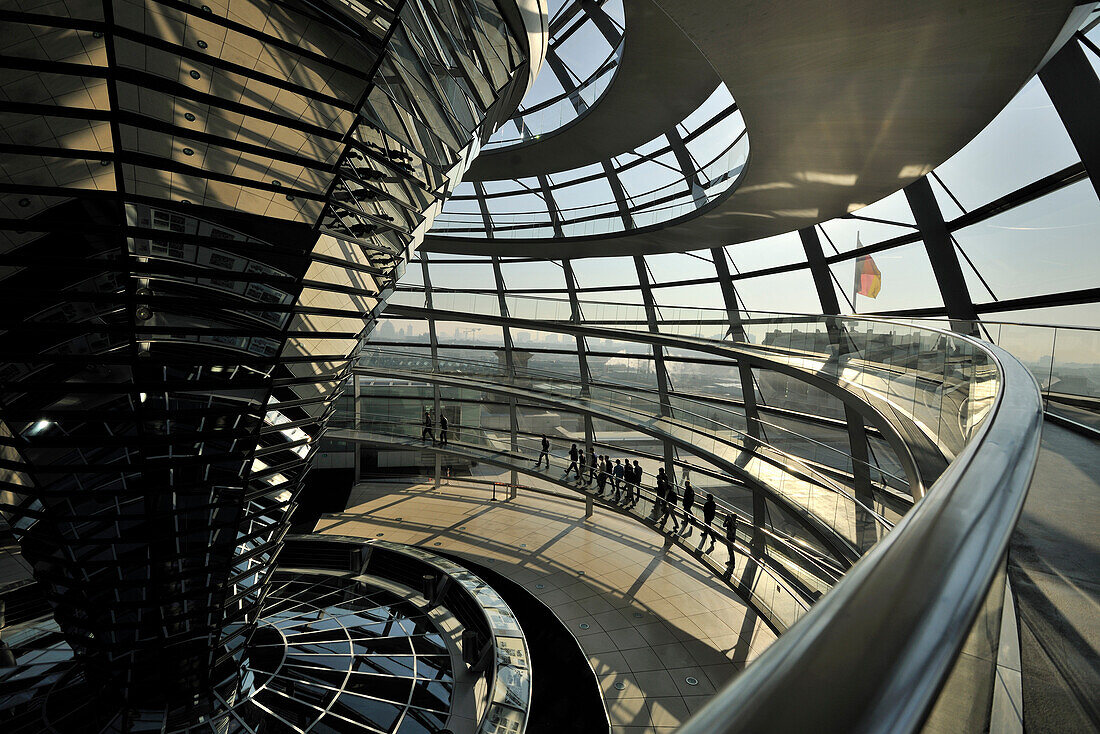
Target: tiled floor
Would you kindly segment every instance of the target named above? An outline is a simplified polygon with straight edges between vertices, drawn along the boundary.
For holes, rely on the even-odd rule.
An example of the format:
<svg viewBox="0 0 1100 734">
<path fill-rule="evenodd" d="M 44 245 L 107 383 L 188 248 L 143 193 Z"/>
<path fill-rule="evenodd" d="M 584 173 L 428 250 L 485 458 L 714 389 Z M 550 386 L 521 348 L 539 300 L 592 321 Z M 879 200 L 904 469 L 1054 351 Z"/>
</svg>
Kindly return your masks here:
<svg viewBox="0 0 1100 734">
<path fill-rule="evenodd" d="M 524 491 L 514 500 L 491 501 L 488 488 L 455 484 L 434 490 L 428 485 L 363 484 L 353 491 L 347 512 L 321 517 L 317 531 L 363 537 L 377 537 L 452 552 L 490 566 L 536 594 L 574 633 L 597 675 L 615 733 L 672 730 L 708 699 L 711 694 L 773 641 L 776 637 L 736 595 L 689 556 L 675 547 L 664 547 L 662 537 L 633 520 L 599 511 L 586 521 L 582 503 Z"/>
</svg>

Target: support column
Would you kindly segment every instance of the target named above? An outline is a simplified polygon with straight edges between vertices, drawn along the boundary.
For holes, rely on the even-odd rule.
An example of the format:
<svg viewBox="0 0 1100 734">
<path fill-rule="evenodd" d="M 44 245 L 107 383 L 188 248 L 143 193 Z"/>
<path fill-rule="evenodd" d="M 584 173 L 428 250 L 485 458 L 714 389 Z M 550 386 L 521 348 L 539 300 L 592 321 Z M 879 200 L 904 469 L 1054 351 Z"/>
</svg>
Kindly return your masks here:
<svg viewBox="0 0 1100 734">
<path fill-rule="evenodd" d="M 659 333 L 655 302 L 643 255 L 635 255 L 634 259 L 647 319 L 648 328 L 651 333 Z M 664 359 L 663 347 L 653 344 L 652 349 L 658 386 L 659 407 L 662 418 L 673 416 L 669 394 L 670 383 Z M 675 482 L 674 450 L 670 443 L 665 442 L 663 453 L 666 473 L 670 482 Z"/>
<path fill-rule="evenodd" d="M 361 424 L 360 415 L 360 398 L 361 394 L 360 385 L 360 375 L 353 373 L 351 377 L 353 401 L 351 418 L 353 430 L 358 430 Z M 354 456 L 354 477 L 353 486 L 361 480 L 361 447 L 358 442 L 352 441 Z"/>
<path fill-rule="evenodd" d="M 852 465 L 855 497 L 867 508 L 874 508 L 873 486 L 870 468 L 870 450 L 865 426 L 862 416 L 849 406 L 845 405 L 845 413 Z M 877 523 L 872 515 L 867 511 L 857 508 L 856 513 L 856 544 L 861 552 L 867 552 L 877 541 Z"/>
<path fill-rule="evenodd" d="M 863 417 L 846 405 L 845 414 L 849 444 L 849 454 L 852 458 L 853 473 L 856 487 L 856 495 L 867 507 L 873 507 L 872 488 L 869 467 L 869 450 Z M 815 226 L 799 230 L 811 269 L 824 314 L 829 315 L 839 314 L 839 304 Z M 874 534 L 874 519 L 864 511 L 857 508 L 856 517 L 861 550 L 865 547 L 862 542 L 868 528 Z M 828 327 L 834 342 L 838 344 L 838 355 L 843 354 L 849 345 L 848 340 L 842 340 L 843 334 L 839 325 L 833 324 Z"/>
<path fill-rule="evenodd" d="M 569 259 L 564 259 L 562 263 L 571 307 L 571 314 L 570 321 L 575 324 L 581 324 L 583 320 L 577 292 L 577 283 L 574 270 Z M 581 395 L 586 397 L 590 395 L 590 373 L 587 358 L 587 345 L 584 337 L 577 334 L 575 338 L 581 383 Z M 590 457 L 594 449 L 595 436 L 594 427 L 591 415 L 584 414 L 585 447 L 586 457 Z"/>
<path fill-rule="evenodd" d="M 606 159 L 600 162 L 613 194 L 624 229 L 629 230 L 634 228 L 634 224 L 629 203 L 628 202 L 628 197 L 615 168 L 611 161 Z"/>
<path fill-rule="evenodd" d="M 505 319 L 509 317 L 504 280 L 502 275 L 499 256 L 493 256 L 492 261 L 500 314 Z M 510 436 L 510 449 L 513 456 L 519 456 L 518 429 L 518 416 L 516 399 L 509 396 Z M 510 379 L 514 382 L 516 375 L 513 351 L 514 347 L 508 325 L 502 325 L 502 330 L 507 372 Z M 518 482 L 518 472 L 515 468 L 510 471 L 510 482 L 511 486 L 510 497 L 514 498 L 516 494 L 516 486 Z"/>
<path fill-rule="evenodd" d="M 724 303 L 730 323 L 730 335 L 737 341 L 746 341 L 746 336 L 740 315 L 740 311 L 724 248 L 718 247 L 711 249 L 712 260 L 715 266 Z M 761 440 L 762 433 L 756 396 L 754 377 L 750 366 L 739 361 L 738 368 L 745 411 L 747 432 L 752 439 Z M 766 504 L 759 492 L 753 491 L 752 524 L 750 547 L 753 556 L 759 558 L 764 556 L 766 544 L 765 526 L 766 516 Z M 747 580 L 750 584 L 756 568 L 751 570 L 746 566 Z M 747 449 L 754 448 L 746 445 Z"/>
<path fill-rule="evenodd" d="M 718 247 L 711 249 L 712 260 L 714 264 L 729 322 L 729 333 L 735 341 L 745 342 L 747 339 L 742 322 L 735 289 L 729 269 L 724 248 Z M 751 367 L 747 364 L 739 361 L 738 368 L 746 417 L 747 432 L 753 438 L 760 440 L 762 435 L 755 390 L 755 383 Z"/>
<path fill-rule="evenodd" d="M 675 127 L 667 132 L 666 136 L 670 143 L 670 147 L 687 182 L 697 209 L 708 203 L 706 192 L 700 180 L 694 163 L 677 129 Z"/>
<path fill-rule="evenodd" d="M 428 325 L 433 374 L 438 372 L 438 340 L 435 320 L 430 313 L 433 308 L 432 297 L 432 289 L 428 261 L 429 257 L 427 252 L 423 251 L 419 253 L 425 297 L 425 307 L 429 310 L 429 315 L 425 317 Z M 432 384 L 433 410 L 437 427 L 441 424 L 442 409 L 441 404 L 441 389 L 438 384 Z M 433 484 L 437 489 L 441 486 L 442 464 L 442 454 L 435 452 L 434 461 Z"/>
<path fill-rule="evenodd" d="M 922 176 L 904 188 L 905 195 L 911 207 L 942 297 L 948 317 L 952 320 L 952 329 L 960 333 L 977 335 L 977 315 L 955 250 L 939 207 L 926 176 Z"/>
<path fill-rule="evenodd" d="M 1100 104 L 1100 82 L 1078 40 L 1072 39 L 1046 63 L 1037 75 L 1050 97 L 1083 163 L 1096 192 L 1100 196 Z"/>
<path fill-rule="evenodd" d="M 839 303 L 832 282 L 828 268 L 815 225 L 798 230 L 802 241 L 823 314 L 830 315 L 835 315 L 840 313 Z"/>
<path fill-rule="evenodd" d="M 762 558 L 766 552 L 766 539 L 765 528 L 767 511 L 765 499 L 761 493 L 753 491 L 753 529 L 750 547 L 753 558 Z"/>
</svg>

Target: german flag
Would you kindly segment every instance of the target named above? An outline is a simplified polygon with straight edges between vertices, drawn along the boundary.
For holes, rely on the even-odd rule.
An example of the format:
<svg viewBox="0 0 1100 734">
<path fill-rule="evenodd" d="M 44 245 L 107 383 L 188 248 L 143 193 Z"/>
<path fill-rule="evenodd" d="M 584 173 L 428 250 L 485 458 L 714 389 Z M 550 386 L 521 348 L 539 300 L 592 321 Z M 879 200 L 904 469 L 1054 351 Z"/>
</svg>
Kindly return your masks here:
<svg viewBox="0 0 1100 734">
<path fill-rule="evenodd" d="M 855 293 L 871 298 L 877 297 L 881 288 L 881 273 L 870 254 L 857 257 L 855 268 Z"/>
</svg>

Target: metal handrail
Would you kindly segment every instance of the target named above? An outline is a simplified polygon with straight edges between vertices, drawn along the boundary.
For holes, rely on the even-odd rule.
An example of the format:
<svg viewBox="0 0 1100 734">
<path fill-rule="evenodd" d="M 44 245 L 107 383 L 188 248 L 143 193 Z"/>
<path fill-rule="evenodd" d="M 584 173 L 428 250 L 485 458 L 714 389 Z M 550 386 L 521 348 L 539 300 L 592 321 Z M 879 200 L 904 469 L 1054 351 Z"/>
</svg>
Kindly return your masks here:
<svg viewBox="0 0 1100 734">
<path fill-rule="evenodd" d="M 985 421 L 924 497 L 891 532 L 846 573 L 832 591 L 682 727 L 681 734 L 734 734 L 765 731 L 866 732 L 913 732 L 919 730 L 935 704 L 995 578 L 1025 499 L 1038 452 L 1042 410 L 1037 383 L 1025 367 L 1005 350 L 972 340 L 989 354 L 1000 372 L 1000 389 Z M 830 684 L 842 679 L 843 687 Z"/>
<path fill-rule="evenodd" d="M 751 454 L 773 467 L 785 469 L 789 476 L 801 475 L 804 480 L 848 502 L 865 513 L 876 523 L 888 530 L 894 525 L 872 507 L 868 507 L 851 489 L 831 479 L 796 456 L 788 454 L 764 441 L 738 429 L 722 426 L 733 434 L 733 438 L 728 438 L 701 428 L 693 423 L 682 423 L 669 416 L 668 421 L 695 435 L 704 435 L 716 442 Z M 654 414 L 633 408 L 628 405 L 614 405 L 615 409 L 627 415 L 635 415 L 643 419 L 652 419 Z M 696 443 L 684 447 L 713 463 L 714 458 L 707 458 L 709 452 L 703 452 Z M 420 373 L 428 383 L 436 380 L 447 373 Z M 803 510 L 803 519 L 820 518 L 808 508 L 794 505 Z M 711 423 L 716 423 L 712 420 L 680 409 L 679 413 Z M 359 366 L 354 368 L 355 374 L 371 374 L 372 367 Z M 785 496 L 780 488 L 773 488 L 773 499 Z M 755 477 L 757 484 L 770 487 L 769 482 Z M 830 526 L 830 531 L 839 539 L 843 537 Z M 608 420 L 617 420 L 611 414 L 601 415 Z M 622 391 L 604 390 L 609 393 L 618 393 Z M 747 480 L 750 475 L 747 471 L 744 476 Z M 547 395 L 542 400 L 548 400 L 552 397 Z M 786 466 L 780 467 L 780 462 L 785 462 Z M 734 440 L 740 435 L 740 441 Z"/>
<path fill-rule="evenodd" d="M 521 446 L 517 452 L 470 443 L 462 433 L 477 433 L 487 430 L 481 427 L 451 422 L 448 429 L 454 435 L 445 445 L 429 447 L 440 450 L 447 449 L 483 460 L 487 455 L 501 460 L 508 459 L 518 462 L 506 467 L 531 474 L 529 468 L 531 457 L 540 454 L 537 448 L 526 450 Z M 423 426 L 417 421 L 397 420 L 390 414 L 357 413 L 353 422 L 338 414 L 329 422 L 333 430 L 365 431 L 364 424 L 375 430 L 380 426 L 401 426 L 413 429 L 407 435 L 394 431 L 385 435 L 395 439 L 393 445 L 409 449 L 427 450 L 417 433 Z M 814 549 L 802 540 L 765 525 L 763 531 L 765 535 L 811 565 L 807 572 L 827 575 L 832 582 L 844 571 L 827 557 L 813 554 Z M 746 528 L 752 528 L 752 518 L 721 498 L 715 498 L 716 508 L 721 515 L 734 514 Z M 643 492 L 650 493 L 648 487 L 656 485 L 656 475 L 643 470 L 643 477 L 647 483 L 638 485 Z M 567 454 L 550 450 L 547 455 L 564 466 L 568 464 Z M 736 479 L 715 472 L 699 472 L 735 484 Z M 578 479 L 577 486 L 569 487 L 586 495 L 592 483 L 586 482 L 582 488 Z M 520 433 L 522 440 L 536 441 L 539 434 Z M 682 497 L 683 485 L 675 481 L 670 482 Z M 545 476 L 541 479 L 560 484 L 560 480 Z M 639 454 L 616 448 L 616 452 Z M 607 446 L 595 440 L 594 446 Z M 701 471 L 696 467 L 692 467 L 693 472 Z"/>
</svg>

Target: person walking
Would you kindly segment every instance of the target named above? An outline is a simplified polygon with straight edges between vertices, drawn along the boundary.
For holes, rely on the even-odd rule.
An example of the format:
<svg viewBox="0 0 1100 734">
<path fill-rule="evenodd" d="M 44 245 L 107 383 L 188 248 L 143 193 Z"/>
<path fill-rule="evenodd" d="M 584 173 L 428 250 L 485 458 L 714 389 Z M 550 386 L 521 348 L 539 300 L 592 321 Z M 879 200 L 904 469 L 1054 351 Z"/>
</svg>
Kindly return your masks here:
<svg viewBox="0 0 1100 734">
<path fill-rule="evenodd" d="M 728 565 L 732 566 L 734 563 L 734 558 L 737 527 L 737 516 L 731 512 L 726 515 L 725 523 L 726 541 L 729 557 Z"/>
<path fill-rule="evenodd" d="M 549 454 L 549 450 L 550 444 L 546 436 L 542 434 L 541 439 L 541 449 L 537 462 L 536 460 L 535 469 L 539 468 L 544 458 L 546 462 L 546 468 L 550 469 Z"/>
<path fill-rule="evenodd" d="M 690 537 L 693 533 L 694 517 L 692 509 L 695 499 L 695 492 L 690 481 L 685 479 L 684 483 L 682 500 L 685 517 L 684 525 L 687 531 L 684 536 L 685 538 Z"/>
<path fill-rule="evenodd" d="M 700 542 L 699 548 L 702 549 L 703 544 L 709 536 L 710 541 L 710 545 L 706 552 L 712 551 L 716 540 L 716 536 L 713 529 L 713 524 L 716 512 L 716 505 L 712 494 L 708 493 L 707 498 L 703 506 L 703 519 L 704 525 Z"/>
<path fill-rule="evenodd" d="M 655 489 L 656 499 L 651 517 L 655 520 L 663 516 L 666 499 L 667 481 L 665 477 L 663 468 L 659 468 L 656 480 Z"/>
<path fill-rule="evenodd" d="M 580 448 L 576 477 L 576 483 L 579 484 L 583 481 L 586 465 L 586 459 L 584 450 Z"/>
<path fill-rule="evenodd" d="M 598 457 L 593 449 L 589 453 L 589 460 L 588 475 L 585 484 L 586 487 L 590 486 L 594 481 L 596 477 Z"/>
<path fill-rule="evenodd" d="M 421 438 L 422 441 L 426 439 L 431 441 L 432 445 L 435 446 L 434 425 L 430 410 L 425 409 L 423 420 L 423 428 Z"/>
<path fill-rule="evenodd" d="M 448 443 L 448 427 L 449 423 L 445 414 L 441 408 L 440 415 L 440 425 L 439 442 L 440 446 L 446 446 Z"/>
<path fill-rule="evenodd" d="M 577 459 L 578 461 L 578 450 L 576 444 L 573 442 L 568 454 L 570 462 L 563 476 L 568 477 L 571 471 L 578 471 L 579 474 Z"/>
<path fill-rule="evenodd" d="M 631 507 L 636 505 L 641 498 L 641 467 L 639 467 L 637 459 L 634 459 L 634 467 L 630 467 L 630 490 L 626 498 Z"/>
<path fill-rule="evenodd" d="M 674 526 L 673 531 L 678 533 L 679 529 L 679 523 L 676 516 L 678 505 L 678 497 L 674 486 L 664 477 L 665 491 L 660 526 L 663 531 L 666 522 L 671 517 Z"/>
<path fill-rule="evenodd" d="M 614 502 L 620 502 L 620 484 L 624 477 L 624 469 L 620 459 L 616 459 L 613 474 L 612 482 L 615 493 Z"/>
<path fill-rule="evenodd" d="M 603 496 L 608 477 L 607 456 L 601 456 L 598 463 L 597 476 L 596 480 L 598 489 L 597 494 Z"/>
</svg>

